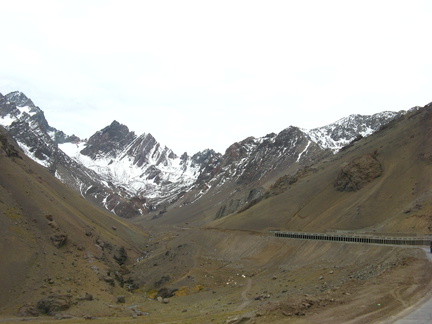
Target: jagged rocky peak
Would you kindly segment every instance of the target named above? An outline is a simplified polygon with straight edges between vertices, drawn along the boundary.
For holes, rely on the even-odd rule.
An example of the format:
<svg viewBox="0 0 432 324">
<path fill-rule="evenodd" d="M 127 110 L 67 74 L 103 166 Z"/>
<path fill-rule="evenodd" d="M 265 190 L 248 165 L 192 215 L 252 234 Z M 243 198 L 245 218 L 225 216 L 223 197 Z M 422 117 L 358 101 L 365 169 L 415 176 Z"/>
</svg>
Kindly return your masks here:
<svg viewBox="0 0 432 324">
<path fill-rule="evenodd" d="M 224 156 L 230 164 L 233 161 L 238 161 L 247 157 L 254 153 L 261 153 L 265 154 L 269 152 L 269 150 L 280 150 L 281 152 L 285 149 L 293 147 L 300 141 L 305 141 L 305 133 L 297 127 L 291 126 L 277 134 L 271 133 L 259 138 L 252 137 L 248 137 L 240 142 L 236 142 L 227 149 Z"/>
<path fill-rule="evenodd" d="M 305 137 L 304 132 L 301 131 L 298 127 L 290 126 L 289 127 L 281 131 L 274 139 L 274 145 L 277 146 L 286 147 L 295 145 L 299 139 L 301 139 Z"/>
<path fill-rule="evenodd" d="M 21 92 L 16 91 L 0 97 L 0 125 L 4 126 L 12 137 L 17 141 L 26 154 L 33 158 L 34 160 L 50 169 L 53 172 L 55 172 L 55 162 L 62 158 L 58 150 L 57 144 L 77 140 L 77 136 L 68 136 L 62 132 L 57 130 L 49 125 L 42 110 L 38 107 L 25 95 Z"/>
<path fill-rule="evenodd" d="M 0 117 L 3 121 L 0 120 L 0 124 L 6 127 L 12 133 L 16 132 L 20 138 L 22 144 L 29 144 L 28 141 L 23 141 L 24 133 L 23 129 L 29 128 L 33 131 L 34 135 L 42 141 L 41 136 L 47 136 L 54 142 L 58 144 L 81 141 L 78 137 L 74 135 L 69 136 L 62 131 L 57 130 L 49 125 L 42 110 L 33 103 L 24 93 L 17 91 L 9 93 L 5 96 L 0 95 Z"/>
<path fill-rule="evenodd" d="M 274 139 L 277 135 L 277 134 L 273 132 L 271 133 L 270 133 L 266 135 L 261 139 L 265 142 L 273 141 Z"/>
<path fill-rule="evenodd" d="M 118 122 L 114 120 L 110 125 L 97 132 L 88 139 L 86 146 L 81 152 L 81 154 L 86 155 L 94 159 L 101 157 L 109 157 L 113 158 L 117 156 L 117 154 L 125 149 L 136 137 L 135 133 L 129 130 L 127 126 L 123 125 Z"/>
<path fill-rule="evenodd" d="M 79 137 L 73 134 L 74 135 L 68 135 L 61 131 L 56 130 L 54 137 L 55 142 L 59 144 L 68 143 L 78 143 L 82 140 Z"/>
<path fill-rule="evenodd" d="M 194 166 L 195 165 L 210 164 L 220 160 L 220 159 L 222 155 L 221 154 L 216 152 L 212 149 L 206 149 L 193 155 L 191 159 Z"/>
<path fill-rule="evenodd" d="M 34 104 L 26 95 L 18 91 L 16 91 L 0 97 L 1 113 L 0 117 L 4 117 L 8 114 L 11 119 L 10 122 L 20 120 L 26 120 L 31 119 L 36 120 L 42 125 L 46 128 L 49 128 L 48 124 L 45 119 L 43 111 L 36 106 Z"/>
<path fill-rule="evenodd" d="M 183 165 L 189 162 L 190 160 L 190 166 L 193 167 L 200 167 L 203 165 L 214 164 L 220 162 L 222 155 L 222 154 L 217 152 L 212 149 L 205 149 L 203 150 L 198 152 L 190 156 L 185 151 L 180 157 L 180 164 Z"/>
<path fill-rule="evenodd" d="M 181 163 L 182 164 L 186 163 L 189 158 L 188 154 L 186 153 L 188 152 L 184 152 L 180 157 Z"/>
<path fill-rule="evenodd" d="M 21 107 L 28 106 L 33 108 L 34 107 L 35 107 L 34 103 L 23 93 L 18 91 L 15 91 L 10 93 L 5 96 L 8 101 L 15 104 L 16 106 Z"/>
<path fill-rule="evenodd" d="M 253 149 L 256 145 L 256 138 L 251 136 L 239 142 L 236 142 L 229 146 L 226 150 L 224 156 L 229 160 L 228 162 L 230 163 L 234 161 L 237 161 L 248 156 L 252 148 Z"/>
<path fill-rule="evenodd" d="M 136 139 L 130 146 L 126 154 L 134 157 L 134 164 L 140 167 L 148 163 L 153 164 L 157 166 L 161 164 L 165 166 L 169 164 L 168 160 L 172 160 L 177 158 L 177 155 L 170 149 L 166 147 L 167 146 L 162 147 L 151 134 L 143 134 Z"/>
<path fill-rule="evenodd" d="M 191 159 L 192 162 L 191 165 L 192 168 L 198 167 L 199 171 L 198 182 L 209 178 L 215 171 L 220 164 L 222 160 L 222 154 L 218 153 L 211 149 L 207 149 L 193 155 Z"/>
</svg>

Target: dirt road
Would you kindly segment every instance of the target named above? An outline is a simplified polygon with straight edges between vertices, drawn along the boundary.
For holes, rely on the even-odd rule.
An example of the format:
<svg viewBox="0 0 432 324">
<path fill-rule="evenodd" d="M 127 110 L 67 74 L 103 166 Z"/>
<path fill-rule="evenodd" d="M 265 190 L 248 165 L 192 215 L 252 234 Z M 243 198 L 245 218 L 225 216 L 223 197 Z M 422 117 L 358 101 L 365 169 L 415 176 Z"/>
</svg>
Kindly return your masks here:
<svg viewBox="0 0 432 324">
<path fill-rule="evenodd" d="M 251 278 L 247 278 L 247 282 L 244 290 L 242 291 L 241 296 L 243 302 L 242 303 L 237 309 L 237 311 L 240 311 L 244 309 L 251 301 L 248 297 L 247 295 L 251 288 L 252 284 L 252 280 Z"/>
<path fill-rule="evenodd" d="M 395 319 L 391 321 L 391 323 L 398 324 L 425 324 L 432 323 L 432 291 L 422 300 L 417 304 L 410 307 L 405 310 Z M 432 254 L 428 248 L 424 248 L 426 255 L 430 262 L 432 262 Z"/>
</svg>

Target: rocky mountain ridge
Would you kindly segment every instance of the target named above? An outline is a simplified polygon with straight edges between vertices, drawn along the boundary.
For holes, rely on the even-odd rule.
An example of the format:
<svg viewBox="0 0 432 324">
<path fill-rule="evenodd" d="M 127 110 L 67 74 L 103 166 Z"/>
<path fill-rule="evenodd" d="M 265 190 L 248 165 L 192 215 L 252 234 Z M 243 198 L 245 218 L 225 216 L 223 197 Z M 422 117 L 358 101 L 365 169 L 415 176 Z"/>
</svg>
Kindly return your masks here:
<svg viewBox="0 0 432 324">
<path fill-rule="evenodd" d="M 5 96 L 0 95 L 0 124 L 6 127 L 8 131 L 18 142 L 23 150 L 36 161 L 44 166 L 49 167 L 54 163 L 55 158 L 54 156 L 57 149 L 57 144 L 72 141 L 79 140 L 75 135 L 69 136 L 62 132 L 50 126 L 47 121 L 42 110 L 37 106 L 21 92 L 13 92 Z"/>
<path fill-rule="evenodd" d="M 229 198 L 219 198 L 227 201 L 222 205 L 219 217 L 235 211 L 262 193 L 264 187 L 282 175 L 296 172 L 300 169 L 311 165 L 326 156 L 332 154 L 359 137 L 367 136 L 405 112 L 384 112 L 370 116 L 352 115 L 326 126 L 310 130 L 303 130 L 292 125 L 278 134 L 272 133 L 262 137 L 249 137 L 233 144 L 222 154 L 209 149 L 190 156 L 186 153 L 180 156 L 176 155 L 172 150 L 162 145 L 150 134 L 137 135 L 125 126 L 115 121 L 86 140 L 82 140 L 75 136 L 68 136 L 52 127 L 47 122 L 41 109 L 37 107 L 22 92 L 13 92 L 5 96 L 0 95 L 0 122 L 17 141 L 28 155 L 51 170 L 60 180 L 81 193 L 84 197 L 97 203 L 119 216 L 130 217 L 155 213 L 161 214 L 167 209 L 195 202 L 205 194 L 214 195 L 224 190 L 230 193 Z"/>
<path fill-rule="evenodd" d="M 214 151 L 208 150 L 198 153 L 191 157 L 186 154 L 178 156 L 170 149 L 158 143 L 151 134 L 144 134 L 137 136 L 125 126 L 115 121 L 110 125 L 95 134 L 86 141 L 82 141 L 78 143 L 63 143 L 58 146 L 77 162 L 99 174 L 103 182 L 112 187 L 123 189 L 125 193 L 131 197 L 141 197 L 145 200 L 144 207 L 151 211 L 154 207 L 153 201 L 160 203 L 174 199 L 180 192 L 189 190 L 203 173 L 203 169 L 210 166 L 213 159 L 219 157 Z"/>
</svg>

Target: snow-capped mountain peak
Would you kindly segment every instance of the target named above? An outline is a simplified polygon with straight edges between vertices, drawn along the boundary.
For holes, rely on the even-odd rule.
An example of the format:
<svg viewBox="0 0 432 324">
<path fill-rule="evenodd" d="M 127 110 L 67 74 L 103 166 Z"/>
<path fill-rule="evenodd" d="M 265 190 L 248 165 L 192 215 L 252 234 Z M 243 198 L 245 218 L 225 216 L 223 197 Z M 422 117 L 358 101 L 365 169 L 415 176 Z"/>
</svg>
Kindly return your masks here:
<svg viewBox="0 0 432 324">
<path fill-rule="evenodd" d="M 18 107 L 24 107 L 26 106 L 33 107 L 34 109 L 35 105 L 24 93 L 17 91 L 9 93 L 5 96 L 8 102 L 13 103 Z"/>
<path fill-rule="evenodd" d="M 86 198 L 98 203 L 119 216 L 130 217 L 158 210 L 195 202 L 201 197 L 208 194 L 212 197 L 226 188 L 232 195 L 229 207 L 221 209 L 219 216 L 234 211 L 261 192 L 259 188 L 283 174 L 295 172 L 301 168 L 312 164 L 327 155 L 337 151 L 360 136 L 368 136 L 402 113 L 384 112 L 370 116 L 352 115 L 341 119 L 332 124 L 310 130 L 303 130 L 292 125 L 278 133 L 271 133 L 262 137 L 250 137 L 230 145 L 223 155 L 212 150 L 208 149 L 190 156 L 185 153 L 179 156 L 166 146 L 162 145 L 149 133 L 137 135 L 126 126 L 114 120 L 111 124 L 96 132 L 87 140 L 82 140 L 75 136 L 68 136 L 49 125 L 40 109 L 21 92 L 14 92 L 4 96 L 0 94 L 0 125 L 4 126 L 17 141 L 28 155 L 51 170 L 59 179 L 81 193 Z M 247 197 L 241 196 L 243 190 L 247 190 Z M 221 206 L 225 206 L 225 202 L 220 201 Z M 249 190 L 254 193 L 249 195 Z"/>
<path fill-rule="evenodd" d="M 318 144 L 325 149 L 329 149 L 336 152 L 351 142 L 359 136 L 366 137 L 377 131 L 381 126 L 386 124 L 403 113 L 404 112 L 397 112 L 386 111 L 372 115 L 363 115 L 355 114 L 342 118 L 331 124 L 321 127 L 309 130 L 303 130 L 310 136 L 311 140 Z"/>
</svg>

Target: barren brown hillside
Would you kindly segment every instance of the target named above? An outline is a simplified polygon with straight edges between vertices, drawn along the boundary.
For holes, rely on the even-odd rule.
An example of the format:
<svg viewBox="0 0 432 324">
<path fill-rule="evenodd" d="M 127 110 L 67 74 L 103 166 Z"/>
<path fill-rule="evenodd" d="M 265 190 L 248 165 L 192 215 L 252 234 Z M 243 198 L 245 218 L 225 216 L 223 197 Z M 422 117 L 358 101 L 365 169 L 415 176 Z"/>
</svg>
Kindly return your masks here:
<svg viewBox="0 0 432 324">
<path fill-rule="evenodd" d="M 217 227 L 262 230 L 277 228 L 285 230 L 313 232 L 320 232 L 332 230 L 350 230 L 383 233 L 400 233 L 431 234 L 432 224 L 432 111 L 429 107 L 423 110 L 411 112 L 379 132 L 356 143 L 351 147 L 328 159 L 314 166 L 314 170 L 289 187 L 285 192 L 270 198 L 242 213 L 225 218 L 215 223 Z M 361 177 L 373 176 L 356 189 L 350 188 L 343 190 L 337 182 L 340 178 L 343 170 L 345 170 L 346 181 L 361 182 Z M 366 157 L 377 162 L 378 166 L 365 163 L 358 160 Z M 377 167 L 381 171 L 376 174 Z"/>
<path fill-rule="evenodd" d="M 44 168 L 36 164 L 25 156 L 15 145 L 12 139 L 1 129 L 0 136 L 0 254 L 2 258 L 0 269 L 0 314 L 19 314 L 27 316 L 37 312 L 41 315 L 45 313 L 43 309 L 36 310 L 38 301 L 46 299 L 46 311 L 52 315 L 73 305 L 85 308 L 90 298 L 95 303 L 113 303 L 117 294 L 124 295 L 127 291 L 120 287 L 121 273 L 127 272 L 127 266 L 138 257 L 149 236 L 138 228 L 94 206 L 66 187 L 56 179 Z M 57 309 L 48 307 L 50 302 L 61 304 Z"/>
</svg>

